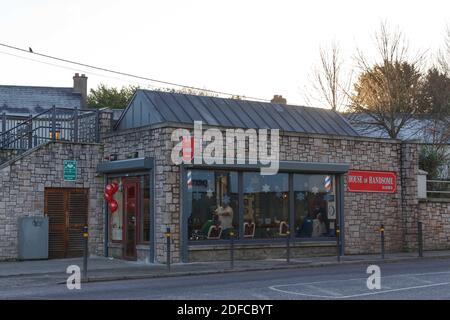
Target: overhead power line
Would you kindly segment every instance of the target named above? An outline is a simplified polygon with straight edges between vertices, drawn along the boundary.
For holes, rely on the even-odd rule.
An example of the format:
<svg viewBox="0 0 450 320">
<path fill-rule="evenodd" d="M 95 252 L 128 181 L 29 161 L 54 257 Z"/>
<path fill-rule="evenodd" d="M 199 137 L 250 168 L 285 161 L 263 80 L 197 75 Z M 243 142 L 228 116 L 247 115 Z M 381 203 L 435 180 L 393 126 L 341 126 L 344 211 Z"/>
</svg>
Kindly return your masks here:
<svg viewBox="0 0 450 320">
<path fill-rule="evenodd" d="M 0 54 L 2 54 L 33 62 L 42 64 L 63 69 L 69 70 L 82 73 L 87 73 L 101 77 L 114 80 L 120 81 L 124 81 L 145 87 L 158 88 L 154 85 L 137 80 L 127 80 L 123 77 L 116 76 L 112 75 L 108 75 L 100 73 L 89 71 L 85 71 L 88 69 L 83 69 L 79 67 L 73 66 L 73 67 L 45 61 L 32 58 L 4 51 L 0 51 Z"/>
<path fill-rule="evenodd" d="M 55 60 L 84 67 L 97 70 L 133 78 L 144 80 L 161 84 L 178 87 L 194 90 L 203 91 L 226 96 L 235 97 L 237 96 L 249 99 L 254 100 L 269 102 L 270 100 L 259 98 L 236 94 L 226 92 L 207 89 L 170 82 L 151 78 L 133 74 L 110 69 L 87 64 L 53 56 L 36 52 L 30 48 L 28 50 L 2 43 L 0 43 L 0 46 L 19 51 L 24 52 L 28 54 L 40 56 L 46 58 Z"/>
</svg>

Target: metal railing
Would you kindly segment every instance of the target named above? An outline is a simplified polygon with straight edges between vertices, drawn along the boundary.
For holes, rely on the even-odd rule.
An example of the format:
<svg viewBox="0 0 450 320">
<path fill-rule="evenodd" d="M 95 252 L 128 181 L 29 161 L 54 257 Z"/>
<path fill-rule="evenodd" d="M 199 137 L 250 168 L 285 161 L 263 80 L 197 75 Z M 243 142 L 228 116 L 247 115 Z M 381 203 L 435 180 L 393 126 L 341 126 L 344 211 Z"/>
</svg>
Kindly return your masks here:
<svg viewBox="0 0 450 320">
<path fill-rule="evenodd" d="M 445 198 L 450 199 L 450 180 L 427 180 L 427 198 Z"/>
<path fill-rule="evenodd" d="M 9 154 L 16 154 L 36 147 L 49 141 L 87 142 L 99 142 L 99 114 L 98 110 L 82 110 L 66 108 L 58 108 L 55 106 L 36 115 L 30 115 L 28 118 L 9 116 L 4 113 L 1 115 L 0 132 L 0 151 L 13 151 Z"/>
</svg>

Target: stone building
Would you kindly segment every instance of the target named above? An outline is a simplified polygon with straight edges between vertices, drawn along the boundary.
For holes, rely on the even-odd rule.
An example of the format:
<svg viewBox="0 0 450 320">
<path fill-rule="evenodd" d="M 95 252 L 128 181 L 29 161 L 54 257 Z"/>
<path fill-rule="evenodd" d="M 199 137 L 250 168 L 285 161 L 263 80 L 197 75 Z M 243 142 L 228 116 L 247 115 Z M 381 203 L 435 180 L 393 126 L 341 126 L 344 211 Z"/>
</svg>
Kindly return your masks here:
<svg viewBox="0 0 450 320">
<path fill-rule="evenodd" d="M 362 137 L 338 113 L 328 110 L 269 103 L 138 90 L 116 124 L 112 127 L 112 113 L 103 109 L 98 116 L 99 140 L 94 142 L 64 141 L 52 140 L 0 165 L 0 259 L 17 259 L 17 217 L 27 215 L 49 217 L 52 231 L 52 217 L 60 211 L 67 211 L 70 222 L 71 199 L 83 200 L 89 231 L 90 250 L 92 254 L 160 263 L 166 262 L 166 235 L 170 230 L 172 262 L 228 260 L 230 237 L 234 238 L 237 259 L 281 258 L 285 256 L 286 238 L 290 238 L 292 256 L 336 255 L 338 235 L 342 254 L 378 253 L 380 249 L 380 225 L 384 226 L 387 252 L 415 250 L 417 242 L 417 221 L 424 223 L 425 249 L 449 249 L 450 209 L 446 202 L 418 198 L 418 142 Z M 75 242 L 71 243 L 70 230 L 48 234 L 52 256 L 72 256 L 77 254 Z M 77 173 L 74 181 L 64 181 L 64 162 L 68 160 L 75 161 Z M 228 146 L 232 140 L 236 153 L 211 147 Z M 58 242 L 58 235 L 66 239 L 60 251 L 52 249 Z M 278 170 L 267 175 L 261 173 L 276 162 Z M 112 185 L 116 186 L 107 205 L 105 192 Z M 269 150 L 264 159 L 258 151 Z M 212 149 L 211 158 L 205 158 L 205 154 Z M 280 156 L 275 160 L 272 151 Z"/>
</svg>

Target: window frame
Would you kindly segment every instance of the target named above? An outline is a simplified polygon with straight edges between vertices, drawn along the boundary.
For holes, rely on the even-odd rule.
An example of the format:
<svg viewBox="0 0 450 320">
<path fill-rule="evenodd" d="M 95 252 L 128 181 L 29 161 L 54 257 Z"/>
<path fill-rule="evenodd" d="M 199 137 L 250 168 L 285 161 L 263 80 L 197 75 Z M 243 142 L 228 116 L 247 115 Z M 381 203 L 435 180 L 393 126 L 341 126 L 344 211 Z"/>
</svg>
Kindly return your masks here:
<svg viewBox="0 0 450 320">
<path fill-rule="evenodd" d="M 334 183 L 336 202 L 336 209 L 337 221 L 336 226 L 340 228 L 341 232 L 341 238 L 342 240 L 343 220 L 341 206 L 341 194 L 345 190 L 341 190 L 340 181 L 344 173 L 342 172 L 287 170 L 280 169 L 278 173 L 283 173 L 288 174 L 288 188 L 289 201 L 288 210 L 288 223 L 290 232 L 289 237 L 290 241 L 296 243 L 314 243 L 337 242 L 337 237 L 323 237 L 305 238 L 295 237 L 295 222 L 294 174 L 301 174 L 312 175 L 317 174 L 323 175 L 325 174 L 334 176 Z M 286 236 L 271 238 L 244 238 L 243 222 L 244 218 L 244 172 L 259 172 L 258 168 L 245 168 L 213 166 L 214 167 L 192 166 L 186 166 L 180 172 L 184 175 L 180 180 L 183 184 L 181 189 L 185 196 L 187 193 L 186 176 L 188 170 L 196 170 L 234 172 L 238 173 L 238 214 L 239 228 L 238 237 L 235 238 L 235 242 L 242 245 L 263 244 L 284 244 L 286 241 Z M 226 239 L 194 240 L 189 239 L 189 234 L 187 233 L 184 235 L 187 246 L 227 245 L 230 241 Z M 181 220 L 188 225 L 185 226 L 186 230 L 189 229 L 188 220 Z M 186 212 L 186 208 L 183 207 L 181 211 Z M 182 206 L 186 203 L 183 201 Z"/>
</svg>

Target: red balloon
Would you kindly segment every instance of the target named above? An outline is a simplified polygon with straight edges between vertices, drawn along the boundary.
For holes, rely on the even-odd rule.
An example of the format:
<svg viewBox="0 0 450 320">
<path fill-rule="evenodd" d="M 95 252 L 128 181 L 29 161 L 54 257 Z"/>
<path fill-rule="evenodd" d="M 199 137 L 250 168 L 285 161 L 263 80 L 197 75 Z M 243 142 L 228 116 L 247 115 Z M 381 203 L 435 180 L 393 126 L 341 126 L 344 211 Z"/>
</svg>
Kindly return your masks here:
<svg viewBox="0 0 450 320">
<path fill-rule="evenodd" d="M 112 186 L 114 191 L 112 192 L 115 193 L 118 191 L 119 187 L 119 186 L 117 182 L 115 182 L 111 183 Z"/>
<path fill-rule="evenodd" d="M 105 189 L 105 193 L 107 193 L 111 195 L 111 197 L 114 193 L 114 188 L 111 184 L 107 184 L 109 185 L 106 185 Z"/>
<path fill-rule="evenodd" d="M 104 192 L 104 197 L 105 201 L 109 203 L 109 201 L 110 203 L 113 199 L 112 195 L 106 192 Z"/>
<path fill-rule="evenodd" d="M 116 200 L 112 200 L 112 201 L 108 203 L 108 206 L 112 214 L 113 213 L 116 211 L 117 211 L 118 207 L 118 204 Z"/>
</svg>

